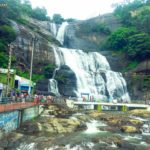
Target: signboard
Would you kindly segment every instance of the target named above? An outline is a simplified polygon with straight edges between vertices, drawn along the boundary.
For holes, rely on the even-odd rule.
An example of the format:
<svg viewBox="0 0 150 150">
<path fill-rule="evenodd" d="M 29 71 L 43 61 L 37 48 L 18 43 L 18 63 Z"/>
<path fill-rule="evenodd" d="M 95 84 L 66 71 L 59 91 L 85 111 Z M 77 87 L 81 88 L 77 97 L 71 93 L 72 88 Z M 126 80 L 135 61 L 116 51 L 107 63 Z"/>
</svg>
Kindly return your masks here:
<svg viewBox="0 0 150 150">
<path fill-rule="evenodd" d="M 6 69 L 0 68 L 0 73 L 8 74 L 6 73 L 8 73 L 8 69 Z M 10 74 L 15 74 L 15 70 L 11 69 L 10 70 Z"/>
</svg>

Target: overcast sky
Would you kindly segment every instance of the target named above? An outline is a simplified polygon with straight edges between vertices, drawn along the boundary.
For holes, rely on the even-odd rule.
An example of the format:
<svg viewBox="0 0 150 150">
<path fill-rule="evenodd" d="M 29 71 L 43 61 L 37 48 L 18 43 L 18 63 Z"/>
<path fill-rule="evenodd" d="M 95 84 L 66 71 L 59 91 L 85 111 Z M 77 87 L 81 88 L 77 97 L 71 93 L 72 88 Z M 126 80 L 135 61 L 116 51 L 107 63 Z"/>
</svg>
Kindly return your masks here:
<svg viewBox="0 0 150 150">
<path fill-rule="evenodd" d="M 33 7 L 40 6 L 40 7 L 44 6 L 47 10 L 48 11 L 48 15 L 52 17 L 54 15 L 52 14 L 58 13 L 62 15 L 62 17 L 66 19 L 67 18 L 84 19 L 85 19 L 96 16 L 100 14 L 108 13 L 113 11 L 112 4 L 117 3 L 123 2 L 125 0 L 30 0 L 32 4 Z"/>
</svg>

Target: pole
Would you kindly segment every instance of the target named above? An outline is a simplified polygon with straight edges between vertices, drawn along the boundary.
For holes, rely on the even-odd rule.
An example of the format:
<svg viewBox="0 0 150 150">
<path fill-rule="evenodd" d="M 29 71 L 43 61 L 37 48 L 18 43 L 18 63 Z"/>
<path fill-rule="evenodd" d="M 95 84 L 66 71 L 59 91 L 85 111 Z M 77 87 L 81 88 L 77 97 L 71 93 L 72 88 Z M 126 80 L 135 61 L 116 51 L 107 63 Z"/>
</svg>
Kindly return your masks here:
<svg viewBox="0 0 150 150">
<path fill-rule="evenodd" d="M 33 61 L 34 47 L 34 39 L 32 37 L 32 41 L 31 52 L 31 56 L 30 69 L 30 82 L 32 79 L 32 75 L 33 65 Z"/>
<path fill-rule="evenodd" d="M 7 79 L 7 83 L 6 92 L 6 96 L 8 96 L 10 85 L 10 74 L 11 64 L 12 50 L 12 45 L 11 44 L 7 45 L 9 46 L 9 55 L 8 66 Z"/>
<path fill-rule="evenodd" d="M 30 69 L 30 76 L 29 80 L 30 80 L 29 92 L 31 95 L 31 85 L 32 79 L 33 65 L 33 58 L 34 54 L 35 42 L 35 37 L 33 37 L 31 43 L 31 56 Z"/>
</svg>

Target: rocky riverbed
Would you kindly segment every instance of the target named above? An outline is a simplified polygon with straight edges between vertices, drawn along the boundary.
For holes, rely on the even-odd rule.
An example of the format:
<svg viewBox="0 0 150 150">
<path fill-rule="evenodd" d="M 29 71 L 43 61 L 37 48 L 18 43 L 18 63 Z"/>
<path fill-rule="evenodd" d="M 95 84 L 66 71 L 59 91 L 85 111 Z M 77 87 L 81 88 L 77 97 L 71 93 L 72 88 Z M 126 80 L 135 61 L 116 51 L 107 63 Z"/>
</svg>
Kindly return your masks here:
<svg viewBox="0 0 150 150">
<path fill-rule="evenodd" d="M 71 110 L 67 108 L 61 107 L 57 105 L 52 105 L 47 107 L 46 107 L 42 115 L 37 118 L 31 121 L 25 123 L 16 131 L 4 136 L 0 141 L 0 150 L 8 149 L 9 150 L 97 150 L 101 149 L 108 150 L 116 149 L 121 150 L 150 150 L 150 110 L 134 110 L 126 112 L 109 112 L 111 111 L 104 112 L 100 112 L 92 110 Z"/>
</svg>

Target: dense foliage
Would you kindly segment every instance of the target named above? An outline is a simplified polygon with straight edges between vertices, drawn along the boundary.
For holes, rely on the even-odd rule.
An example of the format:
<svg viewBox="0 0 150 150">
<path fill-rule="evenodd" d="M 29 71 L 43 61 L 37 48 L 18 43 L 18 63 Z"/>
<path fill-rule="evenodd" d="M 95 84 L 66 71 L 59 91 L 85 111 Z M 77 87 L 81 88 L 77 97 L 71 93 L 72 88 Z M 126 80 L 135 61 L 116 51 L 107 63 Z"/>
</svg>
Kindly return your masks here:
<svg viewBox="0 0 150 150">
<path fill-rule="evenodd" d="M 1 19 L 5 20 L 7 18 L 15 20 L 20 19 L 21 17 L 26 15 L 27 16 L 32 17 L 39 20 L 43 20 L 44 21 L 49 20 L 49 17 L 47 16 L 47 12 L 45 8 L 41 8 L 37 7 L 38 8 L 33 9 L 29 0 L 12 0 L 14 1 L 10 0 L 6 0 L 3 2 L 7 4 L 7 7 L 2 9 L 0 9 L 0 12 L 1 16 L 0 14 Z"/>
<path fill-rule="evenodd" d="M 60 14 L 54 14 L 53 17 L 53 22 L 57 24 L 62 24 L 62 23 L 64 20 Z"/>
<path fill-rule="evenodd" d="M 26 18 L 26 16 L 34 18 L 40 20 L 45 21 L 51 19 L 47 16 L 47 12 L 45 8 L 38 8 L 33 9 L 29 0 L 1 0 L 0 3 L 2 4 L 6 4 L 6 6 L 0 8 L 0 67 L 2 67 L 6 68 L 8 64 L 8 44 L 15 40 L 16 36 L 16 34 L 14 30 L 11 25 L 11 20 L 14 20 L 22 24 L 28 24 L 28 21 L 24 18 Z M 14 65 L 13 63 L 12 61 L 12 65 Z"/>
<path fill-rule="evenodd" d="M 52 64 L 50 64 L 44 68 L 44 74 L 45 78 L 52 78 L 54 70 L 56 66 Z"/>
<path fill-rule="evenodd" d="M 142 0 L 144 1 L 138 0 L 134 0 L 133 2 L 127 3 L 117 6 L 117 7 L 114 13 L 121 21 L 124 27 L 120 28 L 116 31 L 112 33 L 109 37 L 106 45 L 113 50 L 118 51 L 124 51 L 130 59 L 141 60 L 145 59 L 150 58 L 150 11 L 150 1 L 148 0 Z"/>
</svg>

